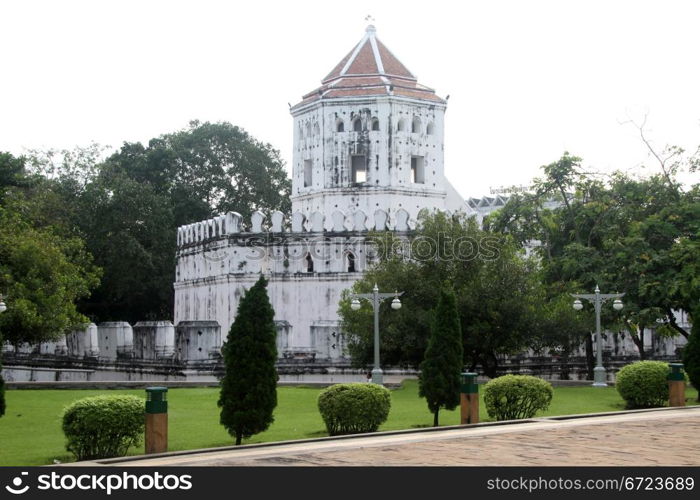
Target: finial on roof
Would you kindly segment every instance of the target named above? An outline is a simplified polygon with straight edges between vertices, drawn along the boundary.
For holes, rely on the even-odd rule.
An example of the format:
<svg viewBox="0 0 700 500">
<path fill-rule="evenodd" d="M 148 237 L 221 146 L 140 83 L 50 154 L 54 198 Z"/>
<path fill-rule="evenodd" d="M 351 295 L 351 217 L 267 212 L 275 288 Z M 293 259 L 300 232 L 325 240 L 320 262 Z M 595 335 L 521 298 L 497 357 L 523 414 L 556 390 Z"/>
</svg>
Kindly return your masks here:
<svg viewBox="0 0 700 500">
<path fill-rule="evenodd" d="M 366 28 L 366 32 L 371 33 L 377 32 L 375 26 L 371 23 L 375 21 L 374 17 L 370 15 L 367 15 L 364 20 L 370 23 Z"/>
</svg>

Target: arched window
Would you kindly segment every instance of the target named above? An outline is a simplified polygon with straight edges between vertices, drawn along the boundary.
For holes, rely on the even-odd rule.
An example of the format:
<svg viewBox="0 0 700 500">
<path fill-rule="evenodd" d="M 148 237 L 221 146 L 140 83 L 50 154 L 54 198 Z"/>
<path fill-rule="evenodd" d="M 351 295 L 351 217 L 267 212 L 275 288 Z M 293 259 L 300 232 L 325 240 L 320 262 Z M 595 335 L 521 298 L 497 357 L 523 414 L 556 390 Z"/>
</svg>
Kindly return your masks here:
<svg viewBox="0 0 700 500">
<path fill-rule="evenodd" d="M 303 133 L 303 125 L 301 121 L 299 123 L 299 138 L 302 139 L 303 139 L 304 134 Z"/>
<path fill-rule="evenodd" d="M 311 253 L 307 253 L 305 260 L 306 260 L 306 271 L 310 273 L 314 272 L 314 266 L 313 259 L 310 254 Z"/>
<path fill-rule="evenodd" d="M 427 135 L 433 135 L 434 133 L 434 124 L 433 122 L 429 122 L 427 126 L 426 131 Z"/>
<path fill-rule="evenodd" d="M 339 118 L 336 122 L 336 131 L 339 132 L 344 132 L 344 125 L 343 121 Z"/>
<path fill-rule="evenodd" d="M 360 118 L 358 116 L 353 122 L 353 131 L 357 132 L 361 132 L 362 130 L 362 123 Z"/>
<path fill-rule="evenodd" d="M 421 123 L 420 118 L 416 117 L 414 117 L 412 123 L 412 133 L 420 133 L 421 129 Z"/>
<path fill-rule="evenodd" d="M 313 131 L 315 136 L 318 137 L 320 134 L 320 128 L 318 122 L 315 122 L 314 124 Z"/>
<path fill-rule="evenodd" d="M 356 272 L 355 260 L 355 256 L 352 252 L 348 252 L 347 255 L 347 272 Z"/>
<path fill-rule="evenodd" d="M 372 131 L 378 131 L 380 130 L 379 125 L 379 121 L 377 118 L 373 118 L 375 119 L 372 119 L 371 128 Z"/>
<path fill-rule="evenodd" d="M 403 118 L 399 120 L 397 126 L 397 131 L 404 131 L 405 129 L 405 122 Z"/>
<path fill-rule="evenodd" d="M 306 135 L 307 137 L 311 137 L 312 133 L 312 126 L 310 122 L 307 122 L 306 127 Z"/>
</svg>

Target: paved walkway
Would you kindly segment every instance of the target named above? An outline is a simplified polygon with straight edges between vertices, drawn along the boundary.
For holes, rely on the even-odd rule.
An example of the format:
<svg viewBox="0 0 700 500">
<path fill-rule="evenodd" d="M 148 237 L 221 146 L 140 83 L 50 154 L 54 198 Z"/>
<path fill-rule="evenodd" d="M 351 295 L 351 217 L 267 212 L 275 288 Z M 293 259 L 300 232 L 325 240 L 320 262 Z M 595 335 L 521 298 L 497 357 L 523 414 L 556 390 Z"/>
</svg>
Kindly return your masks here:
<svg viewBox="0 0 700 500">
<path fill-rule="evenodd" d="M 611 466 L 700 465 L 700 407 L 559 420 L 541 419 L 516 424 L 468 427 L 438 431 L 428 431 L 301 443 L 264 447 L 252 447 L 148 458 L 113 464 L 137 466 L 262 466 L 267 465 L 322 466 L 434 466 L 465 465 L 496 466 L 563 465 L 567 466 L 588 465 Z"/>
</svg>

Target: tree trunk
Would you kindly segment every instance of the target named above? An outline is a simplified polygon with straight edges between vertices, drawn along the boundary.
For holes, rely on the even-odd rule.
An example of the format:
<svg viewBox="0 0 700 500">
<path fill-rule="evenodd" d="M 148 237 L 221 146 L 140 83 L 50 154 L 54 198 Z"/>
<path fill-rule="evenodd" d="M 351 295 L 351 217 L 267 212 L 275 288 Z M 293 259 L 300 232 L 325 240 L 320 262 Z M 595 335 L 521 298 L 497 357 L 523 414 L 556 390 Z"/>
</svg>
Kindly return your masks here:
<svg viewBox="0 0 700 500">
<path fill-rule="evenodd" d="M 235 445 L 241 445 L 242 439 L 242 435 L 238 433 L 236 435 L 236 440 Z"/>
<path fill-rule="evenodd" d="M 438 427 L 439 426 L 438 419 L 439 409 L 437 409 L 434 413 L 434 420 L 433 425 L 434 427 Z"/>
<path fill-rule="evenodd" d="M 560 368 L 560 380 L 570 380 L 569 361 L 569 352 L 568 348 L 562 351 L 561 361 Z"/>
<path fill-rule="evenodd" d="M 684 329 L 678 325 L 675 319 L 675 316 L 672 310 L 668 309 L 666 314 L 669 320 L 669 323 L 671 327 L 679 333 L 687 340 L 689 335 L 689 333 Z"/>
<path fill-rule="evenodd" d="M 640 360 L 646 360 L 646 355 L 644 349 L 644 325 L 640 325 L 637 329 L 637 333 L 630 332 L 633 341 L 638 349 L 640 356 Z"/>
<path fill-rule="evenodd" d="M 585 348 L 586 360 L 587 376 L 587 380 L 594 380 L 594 368 L 595 364 L 593 352 L 593 346 L 592 337 L 590 334 L 585 336 Z"/>
</svg>

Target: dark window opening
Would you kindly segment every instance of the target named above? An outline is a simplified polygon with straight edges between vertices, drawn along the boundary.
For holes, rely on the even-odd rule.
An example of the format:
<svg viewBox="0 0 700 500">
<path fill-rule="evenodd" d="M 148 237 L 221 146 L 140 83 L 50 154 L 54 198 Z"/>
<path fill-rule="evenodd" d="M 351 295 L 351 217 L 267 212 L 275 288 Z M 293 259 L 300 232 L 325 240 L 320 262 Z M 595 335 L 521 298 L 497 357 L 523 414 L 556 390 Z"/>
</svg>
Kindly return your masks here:
<svg viewBox="0 0 700 500">
<path fill-rule="evenodd" d="M 347 271 L 350 272 L 356 272 L 355 261 L 355 257 L 352 253 L 348 253 L 347 256 Z"/>
<path fill-rule="evenodd" d="M 313 161 L 311 160 L 304 160 L 304 170 L 303 174 L 304 180 L 304 187 L 307 187 L 312 186 L 312 173 Z"/>
<path fill-rule="evenodd" d="M 411 159 L 411 182 L 414 183 L 425 184 L 424 163 L 424 158 L 421 156 L 413 156 Z"/>
<path fill-rule="evenodd" d="M 310 254 L 307 254 L 306 259 L 306 271 L 310 273 L 314 272 L 314 266 L 313 259 Z"/>
<path fill-rule="evenodd" d="M 420 120 L 418 117 L 414 117 L 413 121 L 412 122 L 412 133 L 418 133 L 420 132 L 421 124 Z"/>
<path fill-rule="evenodd" d="M 363 155 L 352 155 L 351 173 L 352 183 L 362 183 L 366 182 L 367 178 L 367 174 L 366 157 Z"/>
<path fill-rule="evenodd" d="M 361 132 L 362 130 L 362 123 L 360 119 L 358 117 L 353 123 L 353 130 L 356 132 Z"/>
<path fill-rule="evenodd" d="M 374 131 L 379 131 L 379 120 L 375 118 L 375 119 L 372 120 L 371 130 Z"/>
<path fill-rule="evenodd" d="M 337 132 L 344 132 L 344 123 L 340 120 L 338 120 L 336 124 L 336 128 Z"/>
</svg>

